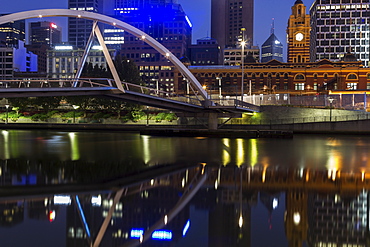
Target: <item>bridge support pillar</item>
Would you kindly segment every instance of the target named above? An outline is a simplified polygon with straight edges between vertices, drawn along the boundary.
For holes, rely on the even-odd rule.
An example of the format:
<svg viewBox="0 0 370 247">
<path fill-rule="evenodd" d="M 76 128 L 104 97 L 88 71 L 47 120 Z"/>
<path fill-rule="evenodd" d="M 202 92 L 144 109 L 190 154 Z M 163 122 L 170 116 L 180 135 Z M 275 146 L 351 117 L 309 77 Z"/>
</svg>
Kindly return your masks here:
<svg viewBox="0 0 370 247">
<path fill-rule="evenodd" d="M 211 130 L 217 130 L 218 126 L 218 113 L 208 113 L 208 129 Z"/>
</svg>

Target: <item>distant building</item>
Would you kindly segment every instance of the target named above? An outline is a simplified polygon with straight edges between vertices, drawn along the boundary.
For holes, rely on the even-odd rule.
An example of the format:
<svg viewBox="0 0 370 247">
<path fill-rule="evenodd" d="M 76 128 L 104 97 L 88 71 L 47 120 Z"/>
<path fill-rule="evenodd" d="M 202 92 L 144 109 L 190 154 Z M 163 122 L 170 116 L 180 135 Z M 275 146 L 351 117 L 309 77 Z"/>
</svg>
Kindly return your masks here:
<svg viewBox="0 0 370 247">
<path fill-rule="evenodd" d="M 261 50 L 261 62 L 264 63 L 265 63 L 274 59 L 279 61 L 282 62 L 283 62 L 283 46 L 274 33 L 272 33 L 268 39 L 263 43 Z"/>
<path fill-rule="evenodd" d="M 74 78 L 79 66 L 81 58 L 84 52 L 84 49 L 75 48 L 72 46 L 66 45 L 61 46 L 55 46 L 54 48 L 47 51 L 47 73 L 49 78 Z M 90 51 L 86 62 L 90 63 L 94 66 L 97 65 L 101 67 L 107 68 L 106 61 L 102 50 L 98 47 L 93 47 Z M 115 51 L 111 50 L 110 49 L 111 57 Z"/>
<path fill-rule="evenodd" d="M 17 47 L 0 47 L 0 61 L 2 61 L 0 69 L 0 78 L 5 79 L 10 79 L 14 77 L 14 73 L 19 72 L 37 72 L 37 55 L 34 54 L 26 49 L 23 41 L 18 40 L 18 44 Z"/>
<path fill-rule="evenodd" d="M 43 22 L 31 22 L 29 25 L 29 43 L 33 45 L 40 44 L 44 44 L 49 46 L 53 46 L 57 44 L 61 43 L 61 32 L 58 26 L 54 23 L 46 21 L 41 21 Z"/>
<path fill-rule="evenodd" d="M 214 38 L 206 37 L 208 38 L 198 39 L 196 45 L 191 45 L 190 48 L 190 61 L 191 65 L 217 65 L 222 64 L 221 59 L 221 51 L 219 46 L 217 40 L 213 39 Z"/>
<path fill-rule="evenodd" d="M 323 59 L 328 59 L 332 61 L 340 61 L 347 52 L 354 54 L 365 66 L 369 67 L 369 19 L 370 15 L 369 8 L 369 0 L 351 0 L 353 1 L 343 0 L 330 1 L 324 0 L 315 0 L 310 10 L 312 32 L 311 33 L 311 61 L 317 61 Z"/>
<path fill-rule="evenodd" d="M 255 63 L 259 62 L 260 58 L 260 49 L 256 46 L 249 46 L 244 48 L 244 55 L 242 56 L 242 49 L 241 47 L 235 48 L 228 48 L 224 49 L 224 60 L 223 64 L 229 66 L 238 66 L 242 65 L 242 57 L 245 57 L 244 58 L 244 63 Z"/>
<path fill-rule="evenodd" d="M 47 70 L 47 51 L 49 48 L 49 46 L 45 44 L 34 44 L 30 45 L 26 45 L 26 47 L 28 50 L 38 56 L 38 66 L 37 71 L 41 74 L 45 74 Z"/>
<path fill-rule="evenodd" d="M 18 41 L 25 41 L 25 20 L 18 20 L 20 21 L 16 21 L 7 23 L 0 25 L 0 46 L 5 46 L 9 47 L 18 45 Z M 3 15 L 1 14 L 0 14 L 1 17 Z"/>
<path fill-rule="evenodd" d="M 68 43 L 73 46 L 79 48 L 85 48 L 89 38 L 92 31 L 93 21 L 81 18 L 68 17 Z M 101 13 L 100 9 L 101 5 L 99 5 L 99 0 L 68 0 L 68 8 L 72 10 L 88 11 L 90 12 Z"/>
<path fill-rule="evenodd" d="M 254 0 L 211 0 L 211 37 L 215 38 L 222 49 L 229 47 L 235 47 L 236 45 L 242 37 L 242 28 L 246 29 L 245 30 L 245 35 L 248 40 L 250 44 L 253 44 L 254 8 Z"/>
</svg>

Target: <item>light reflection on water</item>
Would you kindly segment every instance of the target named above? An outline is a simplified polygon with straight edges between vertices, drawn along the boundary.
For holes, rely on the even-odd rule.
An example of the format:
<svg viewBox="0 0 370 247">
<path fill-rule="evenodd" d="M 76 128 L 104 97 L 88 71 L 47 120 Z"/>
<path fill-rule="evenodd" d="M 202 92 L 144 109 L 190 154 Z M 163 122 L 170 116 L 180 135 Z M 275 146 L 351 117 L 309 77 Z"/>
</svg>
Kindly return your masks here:
<svg viewBox="0 0 370 247">
<path fill-rule="evenodd" d="M 0 138 L 0 160 L 16 159 L 49 161 L 57 159 L 61 161 L 104 162 L 125 162 L 129 160 L 147 165 L 182 162 L 197 163 L 203 162 L 224 165 L 248 166 L 255 167 L 283 166 L 316 169 L 325 169 L 335 171 L 369 171 L 370 167 L 368 153 L 370 146 L 370 138 L 365 136 L 296 136 L 292 139 L 244 139 L 212 138 L 188 138 L 184 137 L 178 138 L 141 136 L 135 133 L 113 132 L 70 132 L 48 131 L 2 130 Z"/>
<path fill-rule="evenodd" d="M 364 246 L 369 230 L 367 226 L 369 211 L 370 168 L 368 154 L 370 138 L 365 136 L 318 136 L 300 135 L 290 139 L 251 139 L 164 137 L 141 136 L 135 133 L 115 132 L 79 132 L 3 130 L 0 137 L 0 182 L 2 186 L 17 185 L 7 194 L 7 190 L 0 190 L 0 224 L 0 235 L 4 246 L 24 246 L 28 242 L 37 243 L 37 246 L 89 246 L 89 241 L 84 232 L 88 227 L 93 236 L 97 236 L 112 207 L 112 220 L 101 246 L 119 246 L 135 240 L 129 237 L 132 228 L 147 229 L 157 222 L 163 223 L 163 218 L 171 213 L 186 194 L 192 196 L 168 225 L 161 227 L 173 230 L 173 246 L 294 246 L 295 241 L 309 243 L 313 246 L 329 245 L 339 241 L 357 246 Z M 110 187 L 99 187 L 100 191 L 90 191 L 79 194 L 78 199 L 82 207 L 76 207 L 76 189 L 62 193 L 72 198 L 70 205 L 57 205 L 51 195 L 35 195 L 29 200 L 25 200 L 32 192 L 32 185 L 38 184 L 45 191 L 53 191 L 53 185 L 84 183 L 84 190 L 110 180 L 124 177 L 127 173 L 158 164 L 170 164 L 174 167 L 186 164 L 196 165 L 203 164 L 200 168 L 190 168 L 162 177 L 155 176 L 139 177 L 133 185 L 121 188 L 115 184 Z M 195 179 L 197 173 L 208 176 L 200 188 L 194 185 L 202 179 Z M 191 223 L 186 237 L 182 235 L 183 228 L 189 218 Z M 142 246 L 166 246 L 149 240 Z M 116 201 L 117 190 L 124 196 Z M 86 218 L 86 222 L 80 222 L 82 212 Z M 22 190 L 16 190 L 20 185 L 27 185 Z M 199 188 L 193 195 L 190 188 Z M 96 204 L 96 198 L 100 198 L 100 202 Z"/>
</svg>

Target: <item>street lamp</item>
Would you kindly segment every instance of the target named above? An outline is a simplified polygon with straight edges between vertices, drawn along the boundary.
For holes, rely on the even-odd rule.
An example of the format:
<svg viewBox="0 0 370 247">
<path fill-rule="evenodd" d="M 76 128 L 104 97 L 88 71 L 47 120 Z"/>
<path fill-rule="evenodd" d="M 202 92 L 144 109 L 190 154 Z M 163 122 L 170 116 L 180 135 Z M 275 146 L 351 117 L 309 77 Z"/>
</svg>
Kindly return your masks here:
<svg viewBox="0 0 370 247">
<path fill-rule="evenodd" d="M 76 105 L 73 105 L 73 110 L 74 108 L 73 115 L 73 123 L 75 123 L 75 114 L 76 110 L 80 107 Z"/>
<path fill-rule="evenodd" d="M 6 120 L 5 124 L 8 124 L 8 109 L 10 105 L 8 104 L 5 105 L 6 109 Z"/>
<path fill-rule="evenodd" d="M 330 123 L 332 120 L 332 105 L 334 100 L 335 99 L 330 97 L 328 98 L 330 105 Z"/>
<path fill-rule="evenodd" d="M 246 44 L 244 32 L 245 32 L 245 28 L 240 29 L 242 30 L 242 41 L 241 39 L 242 52 L 241 56 L 242 62 L 241 60 L 242 68 L 242 72 L 241 89 L 241 101 L 243 101 L 244 87 L 244 48 Z"/>
</svg>

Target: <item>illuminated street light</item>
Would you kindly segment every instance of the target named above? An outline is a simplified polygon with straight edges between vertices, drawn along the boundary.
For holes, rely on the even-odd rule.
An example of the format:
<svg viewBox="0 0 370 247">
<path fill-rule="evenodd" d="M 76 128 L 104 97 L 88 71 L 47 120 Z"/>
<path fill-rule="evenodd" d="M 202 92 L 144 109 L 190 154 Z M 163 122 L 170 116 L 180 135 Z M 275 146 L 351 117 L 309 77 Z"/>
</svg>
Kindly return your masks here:
<svg viewBox="0 0 370 247">
<path fill-rule="evenodd" d="M 242 30 L 242 39 L 241 41 L 242 53 L 241 57 L 242 61 L 241 60 L 242 68 L 242 72 L 241 89 L 241 101 L 243 101 L 244 87 L 244 48 L 246 44 L 245 37 L 245 33 L 244 35 L 245 29 L 245 28 L 240 29 Z"/>
<path fill-rule="evenodd" d="M 5 124 L 8 124 L 8 109 L 10 105 L 8 104 L 5 105 L 6 109 L 6 120 Z"/>
<path fill-rule="evenodd" d="M 75 123 L 75 114 L 76 110 L 80 107 L 76 105 L 73 105 L 73 110 L 74 108 L 73 115 L 73 123 Z"/>
</svg>

